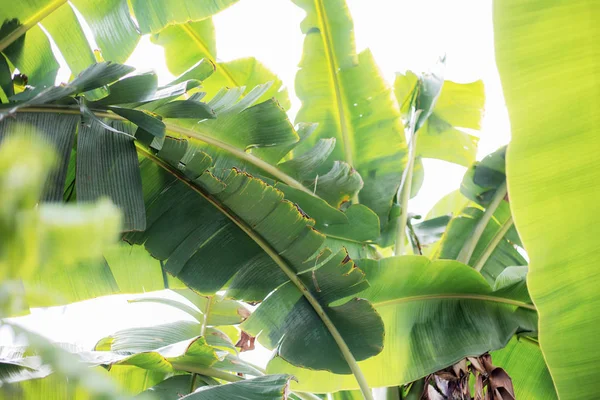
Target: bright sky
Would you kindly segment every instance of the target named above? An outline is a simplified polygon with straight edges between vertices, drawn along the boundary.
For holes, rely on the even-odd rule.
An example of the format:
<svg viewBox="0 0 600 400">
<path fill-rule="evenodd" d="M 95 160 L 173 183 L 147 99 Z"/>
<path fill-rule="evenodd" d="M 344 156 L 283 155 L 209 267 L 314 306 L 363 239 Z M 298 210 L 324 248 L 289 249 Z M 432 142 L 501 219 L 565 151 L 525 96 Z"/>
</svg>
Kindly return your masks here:
<svg viewBox="0 0 600 400">
<path fill-rule="evenodd" d="M 486 91 L 486 108 L 478 155 L 479 159 L 509 141 L 510 127 L 494 58 L 491 0 L 347 0 L 354 19 L 357 51 L 370 47 L 385 77 L 392 83 L 396 72 L 403 72 L 409 69 L 419 72 L 428 70 L 445 51 L 447 57 L 446 79 L 462 82 L 483 79 Z M 294 78 L 301 55 L 303 38 L 299 28 L 304 12 L 290 1 L 278 0 L 240 0 L 240 2 L 214 17 L 217 34 L 218 58 L 225 61 L 247 56 L 254 56 L 279 75 L 289 90 L 292 100 L 292 120 L 300 105 L 293 91 Z M 189 318 L 186 314 L 165 306 L 127 303 L 128 296 L 112 296 L 108 298 L 44 310 L 34 310 L 31 316 L 20 318 L 20 323 L 57 341 L 73 342 L 90 347 L 100 338 L 120 329 L 135 326 L 146 326 Z M 425 183 L 418 197 L 412 200 L 410 206 L 412 212 L 425 213 L 445 194 L 459 187 L 465 168 L 439 161 L 425 160 Z M 172 78 L 166 68 L 162 48 L 151 44 L 148 38 L 144 38 L 128 63 L 142 70 L 155 69 L 163 83 Z M 0 329 L 0 345 L 10 343 L 13 339 L 8 331 Z M 251 357 L 256 362 L 265 362 L 264 353 Z"/>
</svg>

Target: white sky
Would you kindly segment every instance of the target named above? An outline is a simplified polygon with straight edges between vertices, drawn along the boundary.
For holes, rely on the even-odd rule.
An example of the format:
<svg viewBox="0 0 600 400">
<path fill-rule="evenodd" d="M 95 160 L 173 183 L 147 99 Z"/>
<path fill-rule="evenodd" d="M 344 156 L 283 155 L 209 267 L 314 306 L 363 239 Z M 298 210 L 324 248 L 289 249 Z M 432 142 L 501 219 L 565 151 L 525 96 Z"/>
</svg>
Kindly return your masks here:
<svg viewBox="0 0 600 400">
<path fill-rule="evenodd" d="M 478 155 L 479 159 L 509 141 L 510 127 L 494 59 L 491 0 L 347 0 L 354 19 L 357 51 L 370 47 L 385 77 L 392 84 L 395 72 L 428 70 L 443 52 L 447 56 L 446 79 L 462 82 L 484 79 L 486 91 L 486 108 Z M 241 0 L 240 2 L 214 17 L 217 34 L 218 55 L 220 60 L 229 60 L 253 55 L 278 75 L 289 89 L 292 102 L 292 119 L 300 105 L 294 94 L 294 78 L 301 55 L 303 38 L 299 25 L 305 13 L 289 0 Z M 31 316 L 19 318 L 20 323 L 57 341 L 75 342 L 85 346 L 92 346 L 99 339 L 119 329 L 163 323 L 188 318 L 186 314 L 165 306 L 127 303 L 128 296 L 112 296 L 100 300 L 88 301 L 70 306 L 34 311 Z M 439 161 L 425 160 L 425 183 L 418 197 L 412 200 L 410 206 L 413 212 L 426 213 L 441 196 L 458 188 L 465 168 Z M 162 48 L 152 45 L 148 38 L 144 38 L 128 63 L 142 70 L 154 68 L 162 82 L 168 82 L 171 77 L 166 68 Z M 8 331 L 0 329 L 0 345 L 10 343 L 12 339 Z M 254 361 L 265 361 L 263 353 L 253 355 Z"/>
</svg>

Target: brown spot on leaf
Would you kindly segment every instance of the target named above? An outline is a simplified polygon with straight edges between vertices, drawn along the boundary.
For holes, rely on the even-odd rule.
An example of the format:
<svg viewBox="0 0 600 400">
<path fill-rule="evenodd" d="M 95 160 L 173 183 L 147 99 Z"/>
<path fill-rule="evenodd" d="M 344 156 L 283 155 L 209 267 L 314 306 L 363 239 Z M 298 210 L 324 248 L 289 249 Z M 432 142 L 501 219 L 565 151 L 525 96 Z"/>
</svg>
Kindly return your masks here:
<svg viewBox="0 0 600 400">
<path fill-rule="evenodd" d="M 240 348 L 240 352 L 248 351 L 256 349 L 255 348 L 255 337 L 252 336 L 242 330 L 241 333 L 240 339 L 238 341 L 234 346 Z"/>
<path fill-rule="evenodd" d="M 343 265 L 347 263 L 352 259 L 350 257 L 347 253 L 345 257 L 342 261 L 341 264 Z"/>
</svg>

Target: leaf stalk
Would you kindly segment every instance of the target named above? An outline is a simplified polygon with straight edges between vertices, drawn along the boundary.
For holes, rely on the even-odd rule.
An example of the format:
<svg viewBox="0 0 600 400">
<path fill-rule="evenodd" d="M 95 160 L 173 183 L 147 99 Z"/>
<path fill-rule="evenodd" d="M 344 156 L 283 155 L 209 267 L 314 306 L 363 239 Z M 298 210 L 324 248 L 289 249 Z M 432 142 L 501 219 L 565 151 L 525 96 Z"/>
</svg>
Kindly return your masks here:
<svg viewBox="0 0 600 400">
<path fill-rule="evenodd" d="M 481 218 L 475 227 L 470 238 L 465 242 L 457 258 L 457 261 L 468 264 L 479 241 L 486 227 L 497 209 L 507 194 L 507 185 L 505 181 L 497 190 L 490 204 L 489 204 Z"/>
<path fill-rule="evenodd" d="M 417 136 L 415 133 L 416 122 L 420 114 L 421 110 L 415 110 L 413 106 L 407 130 L 407 135 L 409 138 L 409 149 L 407 165 L 404 171 L 398 191 L 396 196 L 399 200 L 399 204 L 401 208 L 401 212 L 398 218 L 395 238 L 394 255 L 398 256 L 404 254 L 404 245 L 406 232 L 406 228 L 408 216 L 408 204 L 410 197 L 416 152 Z"/>
<path fill-rule="evenodd" d="M 497 246 L 504 237 L 508 231 L 513 225 L 513 219 L 511 215 L 506 222 L 502 225 L 500 229 L 492 239 L 474 265 L 474 269 L 479 272 L 483 269 L 483 267 Z"/>
</svg>

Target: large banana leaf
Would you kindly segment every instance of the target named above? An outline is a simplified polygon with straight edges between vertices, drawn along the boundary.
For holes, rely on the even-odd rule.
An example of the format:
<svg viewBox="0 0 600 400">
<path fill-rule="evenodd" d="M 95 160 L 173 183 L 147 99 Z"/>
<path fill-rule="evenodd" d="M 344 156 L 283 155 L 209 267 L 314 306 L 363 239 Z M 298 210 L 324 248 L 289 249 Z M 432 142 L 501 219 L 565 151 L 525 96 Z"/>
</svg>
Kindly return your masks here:
<svg viewBox="0 0 600 400">
<path fill-rule="evenodd" d="M 406 147 L 398 106 L 391 97 L 391 90 L 381 75 L 369 50 L 356 55 L 354 42 L 353 25 L 347 6 L 343 0 L 323 1 L 295 0 L 308 14 L 301 25 L 305 38 L 303 56 L 296 79 L 296 92 L 302 102 L 302 106 L 296 118 L 296 122 L 315 122 L 319 124 L 314 134 L 305 140 L 304 147 L 311 146 L 319 139 L 333 137 L 337 139 L 335 148 L 328 159 L 328 163 L 317 171 L 321 176 L 335 160 L 343 160 L 360 173 L 365 184 L 357 199 L 377 213 L 383 224 L 387 222 L 393 198 L 400 183 Z"/>
<path fill-rule="evenodd" d="M 164 47 L 167 66 L 172 73 L 178 75 L 184 72 L 194 65 L 199 59 L 208 59 L 216 65 L 216 72 L 203 84 L 203 88 L 207 93 L 208 98 L 212 98 L 222 87 L 245 87 L 245 95 L 257 85 L 272 82 L 271 88 L 260 97 L 258 101 L 265 101 L 274 97 L 285 110 L 289 109 L 290 103 L 287 91 L 278 77 L 257 60 L 251 57 L 225 62 L 217 62 L 217 54 L 214 25 L 211 18 L 196 22 L 187 22 L 168 26 L 151 37 L 153 42 Z"/>
<path fill-rule="evenodd" d="M 509 290 L 523 281 L 524 275 L 515 280 L 507 280 L 494 291 L 481 275 L 466 265 L 453 261 L 432 261 L 422 256 L 404 256 L 379 260 L 359 260 L 371 287 L 358 295 L 362 298 L 369 299 L 385 321 L 385 333 L 384 350 L 378 355 L 360 363 L 371 387 L 390 386 L 408 383 L 453 364 L 467 356 L 473 356 L 504 347 L 516 332 L 536 330 L 536 317 L 532 303 L 519 291 Z M 268 373 L 288 373 L 298 377 L 298 384 L 292 383 L 293 388 L 304 391 L 327 392 L 357 388 L 356 384 L 346 377 L 294 367 L 277 355 L 270 362 L 267 368 Z"/>
<path fill-rule="evenodd" d="M 66 0 L 32 0 L 25 2 L 21 2 L 17 8 L 13 3 L 3 2 L 0 6 L 0 20 L 3 24 L 0 36 L 0 49 L 20 72 L 28 76 L 30 84 L 39 85 L 53 85 L 59 67 L 42 27 L 46 30 L 61 52 L 73 74 L 79 73 L 96 59 L 91 47 L 85 36 L 83 27 L 73 9 L 78 10 L 91 29 L 99 51 L 104 59 L 123 63 L 134 50 L 141 34 L 157 32 L 168 25 L 205 19 L 236 2 L 238 0 L 202 1 L 181 0 L 175 1 L 162 0 L 140 1 L 136 0 L 131 2 L 131 15 L 127 0 L 75 0 L 71 3 Z"/>
<path fill-rule="evenodd" d="M 286 332 L 279 349 L 291 362 L 350 373 L 335 343 L 313 307 L 322 307 L 325 319 L 331 314 L 345 341 L 359 360 L 378 353 L 382 338 L 381 322 L 368 303 L 361 301 L 350 302 L 338 307 L 328 308 L 330 303 L 351 293 L 356 293 L 367 284 L 362 274 L 342 251 L 330 258 L 330 252 L 319 253 L 324 237 L 313 228 L 314 222 L 302 214 L 293 204 L 283 200 L 283 194 L 254 177 L 236 170 L 229 170 L 221 180 L 206 170 L 212 162 L 197 163 L 194 159 L 207 160 L 208 156 L 198 150 L 181 172 L 188 178 L 183 180 L 179 172 L 160 159 L 149 155 L 141 164 L 144 186 L 156 188 L 145 195 L 148 213 L 148 226 L 147 231 L 125 235 L 127 240 L 134 243 L 142 243 L 154 257 L 165 260 L 164 269 L 181 279 L 188 286 L 203 293 L 213 294 L 227 285 L 228 295 L 247 300 L 260 301 L 281 284 L 289 281 L 268 298 L 277 298 L 286 306 L 277 322 L 283 324 L 273 335 L 274 340 Z M 301 328 L 314 330 L 310 340 L 315 344 L 305 347 L 306 339 Z M 271 322 L 261 320 L 259 331 L 270 326 Z M 237 251 L 232 253 L 226 249 L 235 243 Z M 308 354 L 307 349 L 320 349 L 318 354 Z M 271 307 L 271 302 L 264 302 L 258 309 Z M 182 168 L 182 164 L 175 159 L 172 163 Z M 311 273 L 314 266 L 321 266 Z"/>
<path fill-rule="evenodd" d="M 580 399 L 597 397 L 595 367 L 600 355 L 598 340 L 600 315 L 598 293 L 600 256 L 597 239 L 599 232 L 598 218 L 595 214 L 600 196 L 598 182 L 600 171 L 599 144 L 597 132 L 599 123 L 600 60 L 596 45 L 600 36 L 594 16 L 600 12 L 600 4 L 595 1 L 539 1 L 523 2 L 510 0 L 494 2 L 494 18 L 497 61 L 511 121 L 513 139 L 507 153 L 507 174 L 509 195 L 516 225 L 530 258 L 529 291 L 539 311 L 539 338 L 542 351 L 561 399 Z"/>
<path fill-rule="evenodd" d="M 523 400 L 545 400 L 558 399 L 550 374 L 546 366 L 544 357 L 538 345 L 535 341 L 525 338 L 520 338 L 514 337 L 505 348 L 491 353 L 494 364 L 504 369 L 509 375 L 512 380 L 514 386 L 516 399 Z"/>
</svg>

